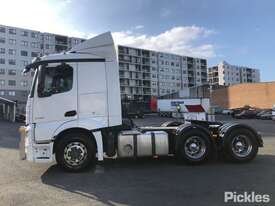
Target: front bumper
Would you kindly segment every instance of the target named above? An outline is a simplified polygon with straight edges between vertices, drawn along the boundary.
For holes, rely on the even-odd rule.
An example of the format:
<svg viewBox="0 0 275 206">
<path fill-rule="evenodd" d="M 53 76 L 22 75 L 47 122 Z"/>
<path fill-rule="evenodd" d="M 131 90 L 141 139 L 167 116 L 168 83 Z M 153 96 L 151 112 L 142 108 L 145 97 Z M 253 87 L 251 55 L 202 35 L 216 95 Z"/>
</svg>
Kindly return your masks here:
<svg viewBox="0 0 275 206">
<path fill-rule="evenodd" d="M 54 161 L 53 148 L 53 142 L 39 144 L 34 141 L 34 129 L 33 125 L 27 125 L 29 126 L 24 126 L 19 128 L 20 135 L 19 154 L 21 160 L 26 160 L 31 162 L 42 163 L 49 163 L 53 161 Z"/>
</svg>

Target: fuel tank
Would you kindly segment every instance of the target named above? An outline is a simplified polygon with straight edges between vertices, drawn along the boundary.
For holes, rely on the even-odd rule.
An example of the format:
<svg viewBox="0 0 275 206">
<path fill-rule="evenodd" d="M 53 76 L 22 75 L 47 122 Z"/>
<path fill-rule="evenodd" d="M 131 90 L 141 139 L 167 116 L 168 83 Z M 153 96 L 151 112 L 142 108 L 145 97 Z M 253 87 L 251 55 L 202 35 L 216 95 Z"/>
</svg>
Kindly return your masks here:
<svg viewBox="0 0 275 206">
<path fill-rule="evenodd" d="M 167 155 L 169 151 L 169 149 L 168 134 L 164 131 L 147 131 L 142 133 L 138 131 L 134 130 L 129 130 L 131 131 L 124 131 L 119 134 L 118 139 L 118 156 L 121 157 L 139 157 L 152 156 L 159 155 L 157 156 Z"/>
</svg>

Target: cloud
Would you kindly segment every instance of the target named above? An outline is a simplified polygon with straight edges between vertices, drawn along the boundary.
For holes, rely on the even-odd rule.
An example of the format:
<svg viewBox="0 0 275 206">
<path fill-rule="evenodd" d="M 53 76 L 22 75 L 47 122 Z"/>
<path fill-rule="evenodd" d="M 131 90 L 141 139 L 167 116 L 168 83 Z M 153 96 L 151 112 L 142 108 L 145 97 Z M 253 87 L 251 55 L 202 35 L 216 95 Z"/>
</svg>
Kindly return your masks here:
<svg viewBox="0 0 275 206">
<path fill-rule="evenodd" d="M 114 32 L 113 35 L 115 40 L 117 44 L 125 45 L 135 47 L 173 53 L 183 55 L 200 57 L 207 58 L 211 58 L 216 56 L 215 52 L 215 48 L 213 44 L 207 43 L 199 43 L 203 40 L 215 32 L 202 27 L 194 26 L 179 26 L 163 32 L 159 34 L 155 35 L 150 35 L 135 33 L 131 31 Z"/>
<path fill-rule="evenodd" d="M 22 1 L 14 0 L 0 0 L 1 6 L 1 10 L 0 14 L 1 24 L 30 29 L 45 32 L 55 33 L 60 34 L 69 35 L 77 30 L 73 28 L 68 19 L 64 17 L 68 8 L 70 7 L 73 0 L 26 0 Z"/>
<path fill-rule="evenodd" d="M 133 28 L 137 30 L 139 29 L 143 29 L 144 27 L 144 25 L 138 25 Z"/>
<path fill-rule="evenodd" d="M 96 35 L 93 31 L 89 32 L 82 32 L 78 27 L 78 25 L 74 25 L 66 15 L 73 6 L 74 0 L 26 0 L 22 1 L 14 0 L 0 0 L 2 10 L 0 13 L 1 24 L 13 26 L 45 32 L 60 34 L 71 36 L 80 37 L 88 39 Z M 161 51 L 174 53 L 184 55 L 203 57 L 207 58 L 216 56 L 214 44 L 207 43 L 203 43 L 207 37 L 213 34 L 213 31 L 203 27 L 193 26 L 183 26 L 175 27 L 161 33 L 154 35 L 147 35 L 143 33 L 144 25 L 133 25 L 133 27 L 126 31 L 118 31 L 113 33 L 114 37 L 118 44 Z M 171 11 L 167 9 L 162 9 L 161 13 L 163 17 L 170 15 Z M 139 0 L 142 2 L 146 0 Z M 12 13 L 10 9 L 10 8 L 12 8 Z"/>
</svg>

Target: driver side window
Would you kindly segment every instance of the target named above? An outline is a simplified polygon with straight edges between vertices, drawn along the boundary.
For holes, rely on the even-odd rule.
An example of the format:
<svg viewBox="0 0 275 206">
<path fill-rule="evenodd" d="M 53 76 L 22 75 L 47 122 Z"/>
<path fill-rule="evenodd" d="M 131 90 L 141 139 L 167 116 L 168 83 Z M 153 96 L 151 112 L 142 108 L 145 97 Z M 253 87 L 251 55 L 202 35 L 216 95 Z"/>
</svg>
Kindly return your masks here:
<svg viewBox="0 0 275 206">
<path fill-rule="evenodd" d="M 39 80 L 38 89 L 38 96 L 41 97 L 46 97 L 50 96 L 54 94 L 63 93 L 71 90 L 72 89 L 73 81 L 73 68 L 70 66 L 66 64 L 62 64 L 55 67 L 41 67 L 40 70 Z"/>
</svg>

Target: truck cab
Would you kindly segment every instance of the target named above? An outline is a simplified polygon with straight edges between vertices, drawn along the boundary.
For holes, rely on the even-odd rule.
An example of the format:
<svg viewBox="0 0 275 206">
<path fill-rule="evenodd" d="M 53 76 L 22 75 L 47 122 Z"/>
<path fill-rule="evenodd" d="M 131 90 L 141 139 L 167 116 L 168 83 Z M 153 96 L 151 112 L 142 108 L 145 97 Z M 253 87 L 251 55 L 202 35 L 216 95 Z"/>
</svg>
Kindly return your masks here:
<svg viewBox="0 0 275 206">
<path fill-rule="evenodd" d="M 26 112 L 26 125 L 23 129 L 25 134 L 21 136 L 21 152 L 28 161 L 40 163 L 56 161 L 62 168 L 72 171 L 80 171 L 94 165 L 96 161 L 102 161 L 106 158 L 133 158 L 147 156 L 155 156 L 174 155 L 181 161 L 193 164 L 201 163 L 209 159 L 211 153 L 224 152 L 229 160 L 242 162 L 252 160 L 256 155 L 259 147 L 263 144 L 260 135 L 251 127 L 234 123 L 202 122 L 198 121 L 190 122 L 167 122 L 158 127 L 136 127 L 131 120 L 123 120 L 122 118 L 118 62 L 116 48 L 111 33 L 108 32 L 86 41 L 63 53 L 44 56 L 36 59 L 26 67 L 24 72 L 35 71 L 32 87 L 28 98 Z"/>
</svg>

